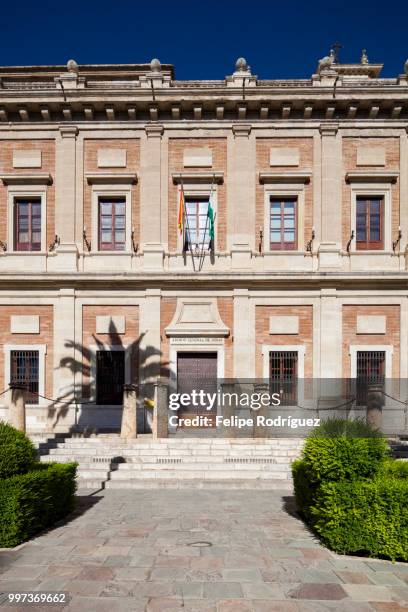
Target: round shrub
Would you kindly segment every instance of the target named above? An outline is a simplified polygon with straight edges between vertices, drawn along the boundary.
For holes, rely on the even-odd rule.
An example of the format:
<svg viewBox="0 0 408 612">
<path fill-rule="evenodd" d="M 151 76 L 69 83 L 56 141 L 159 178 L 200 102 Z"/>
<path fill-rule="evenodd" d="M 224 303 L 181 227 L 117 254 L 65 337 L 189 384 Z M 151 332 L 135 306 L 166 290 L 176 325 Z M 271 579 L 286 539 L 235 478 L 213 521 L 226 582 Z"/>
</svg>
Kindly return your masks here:
<svg viewBox="0 0 408 612">
<path fill-rule="evenodd" d="M 362 419 L 329 418 L 329 419 L 322 421 L 319 427 L 317 427 L 311 432 L 310 437 L 317 438 L 371 438 L 381 438 L 383 436 L 380 430 L 375 428 Z"/>
<path fill-rule="evenodd" d="M 36 451 L 34 446 L 28 437 L 24 433 L 5 423 L 0 422 L 0 479 L 4 479 L 12 476 L 27 473 L 34 462 L 36 457 Z"/>
<path fill-rule="evenodd" d="M 303 458 L 310 481 L 318 484 L 323 481 L 340 481 L 364 478 L 370 478 L 377 474 L 389 453 L 387 442 L 382 438 L 355 438 L 340 437 L 336 438 L 307 438 L 303 452 Z"/>
</svg>

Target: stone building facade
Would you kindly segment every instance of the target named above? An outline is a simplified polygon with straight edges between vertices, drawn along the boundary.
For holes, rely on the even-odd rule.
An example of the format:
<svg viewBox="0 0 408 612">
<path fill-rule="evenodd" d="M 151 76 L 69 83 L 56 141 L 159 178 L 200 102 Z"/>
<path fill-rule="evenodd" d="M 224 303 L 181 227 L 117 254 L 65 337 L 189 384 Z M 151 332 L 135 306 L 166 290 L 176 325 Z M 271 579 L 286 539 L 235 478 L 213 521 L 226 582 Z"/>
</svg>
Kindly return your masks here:
<svg viewBox="0 0 408 612">
<path fill-rule="evenodd" d="M 169 375 L 173 388 L 204 372 L 210 377 L 293 379 L 298 378 L 335 379 L 368 375 L 408 379 L 408 67 L 396 78 L 380 78 L 381 65 L 370 63 L 365 53 L 358 64 L 340 64 L 332 54 L 320 61 L 312 78 L 293 80 L 259 80 L 241 57 L 232 75 L 218 81 L 178 81 L 172 67 L 154 60 L 148 65 L 79 65 L 0 68 L 0 392 L 13 380 L 28 383 L 32 393 L 28 410 L 28 430 L 66 431 L 75 424 L 103 429 L 119 426 L 121 410 L 119 384 L 141 382 L 144 397 L 159 374 Z M 209 197 L 215 212 L 215 248 L 200 256 L 204 225 Z M 183 237 L 177 228 L 181 189 L 186 200 L 192 251 L 183 252 Z M 0 397 L 0 418 L 7 418 L 7 393 Z"/>
</svg>

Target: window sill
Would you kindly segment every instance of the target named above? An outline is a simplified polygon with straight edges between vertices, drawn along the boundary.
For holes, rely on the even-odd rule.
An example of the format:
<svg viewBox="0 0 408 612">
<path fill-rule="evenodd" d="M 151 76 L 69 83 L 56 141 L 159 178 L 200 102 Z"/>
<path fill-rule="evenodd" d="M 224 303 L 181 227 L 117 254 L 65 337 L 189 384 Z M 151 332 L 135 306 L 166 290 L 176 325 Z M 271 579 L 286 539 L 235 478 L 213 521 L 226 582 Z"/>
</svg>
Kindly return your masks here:
<svg viewBox="0 0 408 612">
<path fill-rule="evenodd" d="M 302 250 L 296 249 L 298 250 L 267 250 L 263 251 L 262 255 L 279 255 L 281 254 L 286 256 L 287 255 L 302 255 L 302 256 L 310 252 L 308 251 Z"/>
<path fill-rule="evenodd" d="M 6 251 L 2 251 L 0 252 L 0 256 L 5 256 L 9 255 L 16 256 L 20 257 L 29 255 L 32 256 L 42 256 L 42 257 L 50 255 L 51 253 L 47 251 L 19 251 L 10 250 Z"/>
<path fill-rule="evenodd" d="M 114 250 L 110 251 L 108 250 L 96 251 L 97 250 L 89 252 L 86 251 L 82 254 L 85 256 L 105 256 L 105 255 L 118 257 L 119 256 L 128 256 L 135 255 L 137 254 L 132 251 L 116 251 Z"/>
</svg>

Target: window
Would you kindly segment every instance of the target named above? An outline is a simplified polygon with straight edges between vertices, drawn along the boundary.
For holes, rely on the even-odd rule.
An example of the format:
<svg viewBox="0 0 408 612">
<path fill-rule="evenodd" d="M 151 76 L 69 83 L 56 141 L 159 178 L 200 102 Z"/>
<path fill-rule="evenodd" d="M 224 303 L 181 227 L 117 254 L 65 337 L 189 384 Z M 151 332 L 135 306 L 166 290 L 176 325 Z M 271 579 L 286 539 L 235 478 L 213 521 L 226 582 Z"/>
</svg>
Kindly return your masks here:
<svg viewBox="0 0 408 612">
<path fill-rule="evenodd" d="M 373 197 L 369 198 L 363 197 L 358 197 L 356 203 L 356 246 L 357 250 L 366 250 L 383 249 L 384 240 L 383 237 L 384 211 L 384 202 L 382 197 Z"/>
<path fill-rule="evenodd" d="M 123 387 L 125 383 L 125 351 L 121 350 L 114 350 L 110 351 L 96 351 L 96 391 L 97 404 L 106 405 L 122 405 L 123 401 Z"/>
<path fill-rule="evenodd" d="M 186 215 L 186 225 L 187 239 L 189 244 L 193 249 L 200 248 L 208 249 L 210 241 L 208 217 L 207 217 L 209 201 L 208 197 L 204 196 L 200 197 L 194 196 L 196 197 L 185 197 Z"/>
<path fill-rule="evenodd" d="M 293 250 L 297 249 L 297 198 L 290 198 L 280 199 L 270 198 L 270 250 Z"/>
<path fill-rule="evenodd" d="M 357 351 L 357 379 L 356 383 L 357 401 L 357 405 L 362 406 L 366 405 L 367 401 L 367 396 L 368 390 L 371 385 L 383 385 L 385 372 L 385 351 Z"/>
<path fill-rule="evenodd" d="M 16 383 L 24 386 L 29 392 L 26 397 L 26 404 L 38 404 L 39 382 L 39 351 L 19 350 L 12 350 L 10 354 L 10 361 L 11 383 Z"/>
<path fill-rule="evenodd" d="M 99 250 L 107 250 L 112 251 L 121 250 L 125 250 L 126 207 L 125 199 L 100 198 L 98 203 L 99 207 Z"/>
<path fill-rule="evenodd" d="M 271 394 L 276 393 L 280 394 L 281 405 L 292 405 L 297 403 L 297 384 L 298 362 L 298 355 L 297 351 L 272 351 L 270 354 L 269 368 L 270 376 L 270 389 Z"/>
<path fill-rule="evenodd" d="M 16 199 L 14 202 L 14 249 L 17 251 L 41 251 L 41 199 Z"/>
</svg>

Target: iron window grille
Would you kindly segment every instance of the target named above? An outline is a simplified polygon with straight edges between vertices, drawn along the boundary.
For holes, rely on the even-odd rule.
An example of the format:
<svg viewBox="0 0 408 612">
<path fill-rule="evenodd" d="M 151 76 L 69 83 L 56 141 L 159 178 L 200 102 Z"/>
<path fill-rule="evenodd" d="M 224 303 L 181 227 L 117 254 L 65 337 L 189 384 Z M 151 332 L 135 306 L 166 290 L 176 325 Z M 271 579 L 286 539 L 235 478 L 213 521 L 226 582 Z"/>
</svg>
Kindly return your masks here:
<svg viewBox="0 0 408 612">
<path fill-rule="evenodd" d="M 270 354 L 270 394 L 278 393 L 280 395 L 281 405 L 287 406 L 290 405 L 296 405 L 298 400 L 297 378 L 298 370 L 298 351 L 272 351 Z"/>
<path fill-rule="evenodd" d="M 356 399 L 357 405 L 362 406 L 367 405 L 367 394 L 370 386 L 374 385 L 384 387 L 385 375 L 385 351 L 359 351 L 357 354 L 357 369 L 356 392 Z"/>
<path fill-rule="evenodd" d="M 39 352 L 37 351 L 21 350 L 12 350 L 10 354 L 11 364 L 11 383 L 22 385 L 28 392 L 26 396 L 26 404 L 38 404 L 39 380 Z"/>
</svg>

